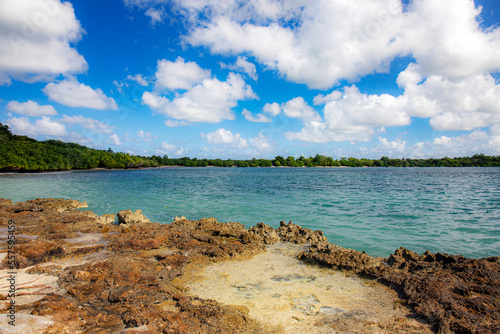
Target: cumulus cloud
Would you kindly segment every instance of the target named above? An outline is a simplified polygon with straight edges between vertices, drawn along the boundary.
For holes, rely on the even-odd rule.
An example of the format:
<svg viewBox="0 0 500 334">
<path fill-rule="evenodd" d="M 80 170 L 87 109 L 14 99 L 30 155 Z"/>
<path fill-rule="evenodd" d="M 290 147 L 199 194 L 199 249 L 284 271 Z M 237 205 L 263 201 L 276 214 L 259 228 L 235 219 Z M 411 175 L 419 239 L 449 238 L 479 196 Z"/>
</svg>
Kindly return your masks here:
<svg viewBox="0 0 500 334">
<path fill-rule="evenodd" d="M 209 133 L 204 136 L 208 144 L 225 144 L 237 148 L 248 148 L 248 139 L 242 138 L 240 134 L 233 134 L 229 131 L 222 128 L 215 131 L 216 132 Z"/>
<path fill-rule="evenodd" d="M 352 2 L 338 1 L 319 2 L 295 1 L 252 1 L 245 5 L 235 4 L 230 8 L 217 7 L 212 1 L 208 7 L 203 8 L 210 18 L 205 24 L 195 26 L 186 40 L 193 45 L 205 45 L 214 53 L 248 53 L 266 67 L 277 70 L 290 81 L 307 84 L 310 88 L 328 88 L 343 78 L 352 79 L 377 71 L 385 71 L 389 61 L 404 51 L 404 45 L 400 37 L 403 21 L 402 7 L 399 1 L 377 1 L 367 0 Z M 266 10 L 272 4 L 273 10 Z M 297 25 L 288 25 L 293 21 Z"/>
<path fill-rule="evenodd" d="M 113 145 L 120 146 L 122 144 L 122 140 L 121 139 L 117 134 L 114 134 L 109 137 L 109 143 Z"/>
<path fill-rule="evenodd" d="M 410 64 L 406 70 L 399 74 L 397 81 L 404 90 L 404 94 L 400 99 L 406 103 L 407 114 L 417 117 L 430 118 L 430 123 L 434 129 L 443 130 L 470 130 L 495 124 L 500 122 L 500 86 L 490 74 L 479 74 L 460 79 L 452 79 L 437 75 L 431 75 L 424 79 L 421 67 L 415 64 Z"/>
<path fill-rule="evenodd" d="M 85 72 L 88 67 L 86 60 L 70 45 L 79 41 L 84 31 L 75 16 L 73 5 L 69 2 L 62 2 L 58 0 L 2 0 L 0 6 L 0 85 L 10 84 L 12 79 L 26 82 L 45 81 L 51 80 L 60 74 L 67 75 Z"/>
<path fill-rule="evenodd" d="M 238 56 L 236 63 L 232 64 L 227 64 L 221 63 L 221 67 L 224 68 L 241 72 L 246 73 L 251 79 L 256 80 L 258 79 L 256 68 L 255 64 L 251 62 L 247 61 L 247 57 Z"/>
<path fill-rule="evenodd" d="M 36 120 L 33 125 L 27 117 L 11 118 L 6 122 L 9 126 L 14 134 L 32 136 L 37 136 L 41 135 L 46 136 L 66 136 L 68 134 L 64 125 L 56 121 L 51 120 L 51 118 L 47 116 L 41 117 L 43 118 Z"/>
<path fill-rule="evenodd" d="M 137 74 L 133 76 L 132 75 L 128 75 L 127 77 L 127 80 L 133 81 L 144 87 L 150 86 L 149 85 L 149 83 L 147 79 L 141 74 Z M 120 85 L 118 82 L 114 85 L 116 86 L 120 89 L 123 85 L 122 83 L 120 88 Z"/>
<path fill-rule="evenodd" d="M 180 127 L 187 126 L 191 125 L 191 123 L 184 121 L 180 121 L 168 120 L 163 123 L 168 127 Z"/>
<path fill-rule="evenodd" d="M 251 122 L 264 123 L 271 122 L 271 120 L 263 114 L 258 114 L 255 116 L 249 111 L 245 109 L 243 109 L 242 114 L 245 118 L 246 119 Z"/>
<path fill-rule="evenodd" d="M 232 120 L 236 118 L 231 108 L 236 107 L 238 100 L 252 99 L 257 98 L 251 87 L 244 82 L 240 75 L 230 73 L 226 81 L 220 81 L 215 78 L 205 78 L 199 83 L 195 85 L 186 92 L 177 96 L 171 100 L 154 92 L 145 92 L 141 101 L 155 111 L 175 120 L 181 120 L 191 122 L 202 122 L 217 123 L 223 120 Z"/>
<path fill-rule="evenodd" d="M 339 100 L 342 96 L 342 92 L 340 91 L 333 91 L 332 93 L 328 94 L 325 96 L 321 94 L 320 94 L 314 97 L 313 102 L 314 105 L 323 105 L 328 103 L 331 102 Z"/>
<path fill-rule="evenodd" d="M 177 145 L 169 143 L 163 142 L 162 143 L 161 147 L 156 149 L 155 152 L 156 154 L 169 155 L 180 156 L 184 154 L 184 149 L 177 146 Z"/>
<path fill-rule="evenodd" d="M 210 77 L 210 71 L 203 69 L 197 64 L 194 62 L 185 62 L 183 58 L 178 57 L 175 62 L 167 60 L 159 60 L 156 75 L 156 86 L 160 88 L 171 90 L 175 90 L 179 89 L 188 90 L 205 79 Z"/>
<path fill-rule="evenodd" d="M 418 0 L 410 4 L 405 20 L 404 31 L 408 46 L 408 49 L 421 67 L 425 75 L 441 75 L 451 78 L 460 78 L 498 70 L 500 66 L 500 28 L 490 28 L 483 30 L 480 26 L 479 16 L 481 11 L 480 7 L 476 8 L 474 2 L 470 0 Z"/>
<path fill-rule="evenodd" d="M 242 2 L 209 0 L 199 1 L 176 1 L 174 8 L 190 22 L 189 33 L 184 39 L 193 46 L 207 46 L 214 54 L 250 54 L 260 63 L 268 68 L 276 70 L 292 82 L 303 83 L 312 88 L 329 88 L 343 79 L 354 80 L 371 73 L 388 71 L 390 62 L 396 57 L 412 55 L 422 67 L 425 75 L 442 75 L 452 78 L 461 78 L 471 75 L 496 71 L 500 68 L 500 27 L 484 28 L 479 25 L 481 8 L 476 6 L 472 0 L 414 0 L 404 7 L 400 0 L 363 0 L 348 2 L 341 0 L 318 2 L 303 0 L 266 1 L 260 0 Z M 146 8 L 157 8 L 160 1 L 129 1 Z"/>
<path fill-rule="evenodd" d="M 257 152 L 267 152 L 272 150 L 272 147 L 270 142 L 269 141 L 269 136 L 265 135 L 261 132 L 260 132 L 258 136 L 249 140 L 251 146 L 255 148 Z"/>
<path fill-rule="evenodd" d="M 157 9 L 153 8 L 149 8 L 145 13 L 149 18 L 150 16 L 150 23 L 154 26 L 158 23 L 164 22 L 163 21 L 166 15 L 164 8 Z"/>
<path fill-rule="evenodd" d="M 254 148 L 256 154 L 257 153 L 266 152 L 272 149 L 271 145 L 269 141 L 269 137 L 260 132 L 258 136 L 250 139 L 244 138 L 238 133 L 234 134 L 230 131 L 223 128 L 221 128 L 213 132 L 206 134 L 201 134 L 202 138 L 206 140 L 208 144 L 215 144 L 225 148 L 248 149 Z"/>
<path fill-rule="evenodd" d="M 148 132 L 146 132 L 142 130 L 140 130 L 137 134 L 138 137 L 143 139 L 143 141 L 150 142 L 148 141 L 152 141 L 152 139 L 156 139 L 157 137 Z"/>
<path fill-rule="evenodd" d="M 404 158 L 407 154 L 407 142 L 403 140 L 399 139 L 393 140 L 395 141 L 390 141 L 386 138 L 378 137 L 379 142 L 378 146 L 371 150 L 372 154 L 376 154 L 378 156 L 384 155 L 393 158 Z"/>
<path fill-rule="evenodd" d="M 325 96 L 319 95 L 314 98 L 314 105 L 324 104 L 323 113 L 323 119 L 316 118 L 304 121 L 304 128 L 299 133 L 287 132 L 286 137 L 291 140 L 301 140 L 311 142 L 350 141 L 370 141 L 373 135 L 387 127 L 410 125 L 412 117 L 430 118 L 429 124 L 436 130 L 462 130 L 469 131 L 490 126 L 500 123 L 500 87 L 491 74 L 478 74 L 464 78 L 452 79 L 438 75 L 424 76 L 420 65 L 412 63 L 398 76 L 397 83 L 404 91 L 402 95 L 396 97 L 388 94 L 374 95 L 361 94 L 355 85 L 343 88 L 343 92 L 335 91 Z M 287 116 L 291 117 L 295 112 L 288 111 Z M 305 102 L 301 102 L 304 108 Z"/>
<path fill-rule="evenodd" d="M 408 155 L 413 157 L 420 158 L 441 157 L 445 156 L 454 157 L 470 156 L 478 153 L 479 152 L 489 155 L 497 155 L 500 149 L 500 136 L 492 130 L 490 133 L 482 130 L 476 130 L 468 134 L 454 137 L 441 136 L 431 141 L 417 143 L 408 149 Z"/>
<path fill-rule="evenodd" d="M 282 109 L 280 105 L 278 103 L 274 102 L 275 103 L 266 103 L 263 108 L 263 110 L 266 114 L 267 113 L 272 116 L 276 116 L 281 113 Z"/>
<path fill-rule="evenodd" d="M 63 118 L 58 120 L 58 122 L 70 125 L 78 125 L 85 129 L 95 133 L 104 134 L 109 134 L 113 133 L 114 127 L 100 121 L 90 118 L 86 118 L 82 116 L 71 116 L 63 115 Z"/>
<path fill-rule="evenodd" d="M 286 116 L 294 118 L 298 118 L 310 120 L 316 120 L 320 119 L 318 113 L 310 106 L 306 102 L 302 97 L 297 97 L 283 104 L 282 103 L 282 108 L 283 112 Z"/>
<path fill-rule="evenodd" d="M 336 100 L 328 98 L 329 102 L 324 106 L 322 119 L 316 112 L 309 111 L 301 114 L 309 117 L 303 117 L 304 127 L 299 133 L 288 132 L 284 135 L 290 140 L 300 140 L 310 142 L 370 141 L 373 134 L 387 126 L 400 126 L 410 124 L 411 120 L 404 110 L 405 102 L 388 94 L 376 95 L 362 94 L 355 85 L 349 87 L 345 87 L 342 96 Z M 301 115 L 295 110 L 313 110 L 312 107 L 308 107 L 305 101 L 295 99 L 288 102 L 285 106 L 293 101 L 292 106 L 302 106 L 298 109 L 293 107 L 287 115 Z M 286 115 L 288 112 L 283 108 Z"/>
<path fill-rule="evenodd" d="M 73 79 L 66 79 L 56 83 L 51 83 L 47 84 L 43 91 L 50 99 L 57 102 L 70 107 L 81 108 L 88 108 L 102 110 L 117 110 L 118 107 L 114 99 L 107 96 L 99 89 L 94 89 Z"/>
<path fill-rule="evenodd" d="M 10 101 L 6 107 L 8 111 L 18 114 L 31 117 L 39 117 L 45 115 L 52 116 L 57 114 L 57 112 L 52 105 L 43 105 L 45 106 L 40 105 L 36 102 L 29 100 L 26 102 Z"/>
</svg>

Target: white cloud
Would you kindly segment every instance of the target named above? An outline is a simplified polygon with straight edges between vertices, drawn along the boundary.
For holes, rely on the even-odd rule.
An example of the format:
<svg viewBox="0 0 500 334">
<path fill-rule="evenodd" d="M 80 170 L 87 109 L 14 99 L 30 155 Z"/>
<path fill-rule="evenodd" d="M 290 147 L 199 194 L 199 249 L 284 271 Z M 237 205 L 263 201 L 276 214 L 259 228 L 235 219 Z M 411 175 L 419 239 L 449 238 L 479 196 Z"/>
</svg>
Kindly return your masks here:
<svg viewBox="0 0 500 334">
<path fill-rule="evenodd" d="M 399 35 L 402 29 L 403 17 L 400 1 L 363 0 L 348 3 L 338 0 L 325 2 L 295 1 L 273 2 L 274 10 L 268 12 L 269 17 L 259 17 L 258 12 L 266 12 L 265 8 L 271 3 L 254 1 L 248 6 L 234 3 L 234 7 L 218 10 L 214 4 L 204 13 L 212 13 L 207 23 L 194 27 L 186 40 L 193 45 L 205 45 L 214 53 L 249 53 L 261 63 L 271 69 L 276 69 L 290 81 L 307 84 L 310 88 L 327 88 L 344 78 L 352 79 L 377 71 L 385 71 L 390 60 L 405 51 Z M 298 22 L 294 29 L 282 23 L 291 21 Z"/>
<path fill-rule="evenodd" d="M 73 7 L 70 2 L 61 3 L 57 0 L 1 0 L 0 8 L 0 85 L 10 84 L 12 79 L 26 82 L 45 81 L 51 80 L 60 74 L 67 75 L 85 72 L 88 66 L 85 60 L 70 44 L 78 42 L 84 32 L 75 16 Z"/>
<path fill-rule="evenodd" d="M 249 140 L 251 146 L 253 146 L 256 150 L 258 153 L 270 151 L 272 150 L 272 146 L 269 142 L 269 137 L 261 132 L 258 136 Z"/>
<path fill-rule="evenodd" d="M 263 108 L 263 111 L 271 115 L 272 116 L 276 116 L 281 113 L 282 109 L 280 105 L 277 103 L 275 102 L 271 104 L 270 103 L 266 103 Z"/>
<path fill-rule="evenodd" d="M 151 133 L 140 130 L 137 134 L 137 136 L 143 139 L 143 141 L 149 142 L 150 141 L 157 138 L 158 137 L 151 134 Z"/>
<path fill-rule="evenodd" d="M 314 98 L 314 104 L 325 104 L 323 111 L 324 115 L 323 120 L 317 117 L 304 122 L 304 129 L 298 133 L 288 132 L 285 136 L 291 140 L 301 140 L 311 142 L 350 141 L 369 141 L 374 134 L 381 131 L 386 127 L 402 126 L 409 125 L 412 117 L 430 118 L 430 125 L 437 130 L 464 130 L 469 131 L 500 123 L 500 86 L 490 74 L 480 74 L 461 79 L 449 79 L 439 75 L 424 77 L 421 71 L 421 67 L 415 64 L 410 64 L 407 69 L 399 74 L 397 81 L 398 85 L 404 89 L 404 93 L 397 97 L 386 94 L 376 95 L 361 94 L 356 86 L 344 87 L 342 93 L 335 91 L 325 96 L 319 95 Z M 299 114 L 292 109 L 284 113 L 290 117 Z M 300 104 L 304 110 L 309 110 L 303 100 Z M 282 104 L 284 110 L 286 104 Z"/>
<path fill-rule="evenodd" d="M 446 156 L 451 157 L 456 157 L 471 156 L 478 153 L 483 153 L 489 155 L 497 155 L 500 150 L 500 136 L 495 131 L 493 126 L 489 134 L 487 132 L 480 130 L 476 130 L 468 134 L 455 137 L 442 136 L 430 141 L 417 143 L 408 149 L 408 156 L 419 158 L 442 157 Z"/>
<path fill-rule="evenodd" d="M 113 133 L 114 127 L 107 124 L 91 118 L 86 118 L 82 116 L 71 116 L 63 115 L 62 119 L 58 120 L 58 122 L 71 125 L 79 125 L 83 128 L 92 132 L 102 134 L 109 134 Z"/>
<path fill-rule="evenodd" d="M 52 115 L 57 115 L 57 112 L 52 105 L 43 105 L 45 106 L 40 105 L 36 102 L 29 100 L 26 102 L 11 101 L 7 104 L 6 108 L 11 112 L 22 115 L 32 117 L 39 117 L 45 115 L 54 116 Z"/>
<path fill-rule="evenodd" d="M 95 90 L 84 84 L 78 82 L 74 79 L 66 79 L 56 83 L 51 83 L 47 84 L 43 91 L 50 99 L 57 102 L 70 107 L 81 108 L 88 108 L 102 110 L 117 110 L 118 107 L 114 99 L 106 96 L 101 89 L 97 89 Z"/>
<path fill-rule="evenodd" d="M 343 79 L 354 80 L 371 73 L 388 71 L 390 62 L 397 56 L 413 56 L 421 66 L 425 75 L 441 75 L 455 79 L 500 70 L 500 27 L 484 28 L 480 27 L 480 7 L 475 7 L 473 0 L 415 0 L 404 8 L 400 0 L 362 0 L 347 2 L 343 0 L 319 1 L 295 0 L 273 1 L 247 1 L 242 3 L 234 1 L 178 1 L 178 12 L 184 15 L 190 23 L 190 32 L 185 40 L 193 46 L 207 46 L 214 54 L 250 54 L 260 63 L 271 69 L 275 69 L 292 82 L 303 83 L 312 88 L 329 88 Z M 206 19 L 200 23 L 200 16 Z"/>
<path fill-rule="evenodd" d="M 310 142 L 319 142 L 363 141 L 367 141 L 371 140 L 372 135 L 380 131 L 385 127 L 394 126 L 401 126 L 410 124 L 411 120 L 405 111 L 405 101 L 387 94 L 377 95 L 368 95 L 360 93 L 359 89 L 354 85 L 350 87 L 344 87 L 344 91 L 341 98 L 337 100 L 329 98 L 323 110 L 324 116 L 323 120 L 318 114 L 310 112 L 304 114 L 309 117 L 303 117 L 304 127 L 300 133 L 287 132 L 285 135 L 289 140 L 300 140 Z M 292 105 L 301 106 L 300 108 L 293 108 L 288 111 L 288 115 L 300 114 L 295 110 L 312 110 L 307 108 L 305 101 L 295 99 L 288 102 L 295 101 Z M 285 114 L 287 114 L 285 107 L 283 107 Z"/>
<path fill-rule="evenodd" d="M 289 117 L 296 118 L 311 120 L 316 120 L 320 119 L 318 113 L 312 107 L 308 105 L 302 97 L 297 97 L 283 104 L 282 105 L 282 109 L 285 115 Z"/>
<path fill-rule="evenodd" d="M 158 23 L 162 23 L 166 15 L 164 8 L 157 9 L 153 8 L 149 8 L 145 13 L 149 18 L 150 16 L 150 23 L 154 26 Z"/>
<path fill-rule="evenodd" d="M 180 127 L 187 126 L 191 125 L 191 123 L 184 121 L 177 121 L 171 120 L 167 120 L 163 123 L 168 127 Z"/>
<path fill-rule="evenodd" d="M 405 90 L 403 96 L 398 98 L 406 104 L 405 108 L 410 116 L 426 118 L 430 117 L 430 124 L 434 129 L 443 130 L 471 130 L 495 124 L 500 122 L 500 86 L 490 74 L 479 74 L 460 79 L 448 79 L 439 75 L 431 75 L 424 80 L 421 67 L 411 63 L 407 69 L 399 74 L 397 82 Z"/>
<path fill-rule="evenodd" d="M 183 148 L 179 148 L 177 145 L 164 142 L 163 142 L 160 148 L 159 148 L 155 150 L 155 154 L 168 155 L 180 156 L 184 154 L 184 150 Z"/>
<path fill-rule="evenodd" d="M 141 74 L 136 74 L 135 76 L 129 75 L 128 74 L 127 79 L 135 82 L 142 86 L 146 87 L 149 86 L 149 83 L 147 79 Z M 114 85 L 118 87 L 118 88 L 122 88 L 123 84 L 121 84 L 121 87 L 118 83 Z"/>
<path fill-rule="evenodd" d="M 238 56 L 236 63 L 234 64 L 226 65 L 228 64 L 221 63 L 221 67 L 224 68 L 241 72 L 246 73 L 251 79 L 256 80 L 258 79 L 256 68 L 255 64 L 248 61 L 246 57 Z"/>
<path fill-rule="evenodd" d="M 409 46 L 409 50 L 422 68 L 424 75 L 441 75 L 451 78 L 462 78 L 473 75 L 496 71 L 500 68 L 500 27 L 481 30 L 479 17 L 481 7 L 477 8 L 472 0 L 420 0 L 412 2 L 408 9 L 409 12 L 405 19 L 405 37 Z"/>
<path fill-rule="evenodd" d="M 222 128 L 210 133 L 203 136 L 206 138 L 208 144 L 225 144 L 237 148 L 249 148 L 248 139 L 242 138 L 240 134 L 233 134 L 229 131 Z"/>
<path fill-rule="evenodd" d="M 227 149 L 232 148 L 240 150 L 253 148 L 253 150 L 247 150 L 247 153 L 258 154 L 264 152 L 268 152 L 272 150 L 271 142 L 270 144 L 268 135 L 264 135 L 261 131 L 258 136 L 250 139 L 244 138 L 239 133 L 233 134 L 231 131 L 221 128 L 213 132 L 207 134 L 201 133 L 202 138 L 206 139 L 207 143 L 219 145 L 221 149 L 226 151 L 219 151 L 222 153 L 228 153 Z M 212 153 L 218 150 L 211 149 Z M 240 155 L 243 151 L 237 151 Z"/>
<path fill-rule="evenodd" d="M 155 111 L 173 119 L 191 122 L 202 122 L 217 123 L 223 120 L 234 120 L 235 118 L 232 108 L 236 106 L 239 100 L 252 99 L 257 97 L 249 85 L 248 86 L 238 74 L 230 73 L 226 81 L 222 82 L 214 78 L 206 78 L 183 94 L 178 96 L 171 100 L 157 94 L 158 93 L 145 92 L 141 101 Z"/>
<path fill-rule="evenodd" d="M 333 92 L 325 96 L 321 94 L 318 95 L 314 97 L 313 102 L 314 105 L 320 105 L 327 104 L 327 103 L 339 100 L 342 96 L 342 92 L 340 91 L 333 91 Z"/>
<path fill-rule="evenodd" d="M 262 114 L 258 114 L 255 116 L 249 111 L 245 109 L 243 109 L 242 114 L 245 118 L 246 119 L 251 122 L 255 122 L 262 123 L 271 122 L 271 120 L 269 118 Z"/>
<path fill-rule="evenodd" d="M 156 83 L 157 87 L 172 90 L 182 89 L 187 90 L 191 89 L 194 85 L 199 83 L 203 80 L 210 77 L 210 70 L 205 70 L 200 67 L 194 62 L 185 62 L 183 58 L 178 57 L 175 62 L 167 60 L 162 60 L 158 61 L 158 66 L 156 74 Z"/>
<path fill-rule="evenodd" d="M 109 137 L 109 143 L 113 145 L 119 146 L 123 143 L 122 142 L 120 138 L 117 134 L 114 134 Z"/>
<path fill-rule="evenodd" d="M 66 136 L 67 132 L 64 125 L 56 121 L 51 120 L 51 118 L 47 116 L 44 116 L 40 119 L 36 120 L 34 124 L 31 123 L 28 118 L 24 117 L 16 118 L 11 118 L 6 122 L 9 126 L 14 134 L 33 136 L 43 135 L 44 136 Z"/>
<path fill-rule="evenodd" d="M 399 139 L 392 141 L 388 141 L 386 138 L 378 137 L 379 142 L 378 146 L 371 150 L 372 154 L 376 154 L 378 156 L 384 155 L 393 158 L 404 158 L 407 154 L 407 145 L 406 147 L 407 142 Z"/>
</svg>

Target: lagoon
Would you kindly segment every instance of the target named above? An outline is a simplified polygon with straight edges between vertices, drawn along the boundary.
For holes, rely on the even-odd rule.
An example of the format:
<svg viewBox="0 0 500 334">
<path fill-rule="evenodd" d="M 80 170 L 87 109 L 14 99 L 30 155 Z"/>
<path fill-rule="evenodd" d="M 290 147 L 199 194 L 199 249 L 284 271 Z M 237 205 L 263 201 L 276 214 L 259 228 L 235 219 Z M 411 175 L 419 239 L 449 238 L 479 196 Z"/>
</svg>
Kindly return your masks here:
<svg viewBox="0 0 500 334">
<path fill-rule="evenodd" d="M 432 252 L 442 252 L 476 258 L 500 255 L 500 168 L 159 168 L 139 170 L 108 170 L 78 171 L 32 174 L 4 174 L 0 176 L 0 197 L 11 199 L 15 202 L 44 197 L 75 199 L 88 202 L 89 209 L 98 214 L 115 213 L 124 209 L 141 209 L 152 222 L 171 223 L 175 216 L 185 215 L 188 219 L 214 217 L 221 221 L 237 221 L 249 227 L 261 221 L 277 228 L 281 220 L 292 222 L 314 230 L 322 230 L 331 243 L 365 252 L 374 256 L 387 256 L 401 246 L 420 253 L 428 249 Z"/>
</svg>

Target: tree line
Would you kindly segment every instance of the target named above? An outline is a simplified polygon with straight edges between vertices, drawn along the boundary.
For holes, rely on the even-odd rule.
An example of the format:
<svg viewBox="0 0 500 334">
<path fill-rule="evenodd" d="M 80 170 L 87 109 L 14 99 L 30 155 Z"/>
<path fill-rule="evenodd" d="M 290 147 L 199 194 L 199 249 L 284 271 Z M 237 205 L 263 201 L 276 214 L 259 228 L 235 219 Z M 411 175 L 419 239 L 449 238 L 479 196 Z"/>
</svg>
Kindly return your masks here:
<svg viewBox="0 0 500 334">
<path fill-rule="evenodd" d="M 155 155 L 149 157 L 118 152 L 114 152 L 110 149 L 106 150 L 97 150 L 73 143 L 67 143 L 57 140 L 38 141 L 26 136 L 13 135 L 8 126 L 0 123 L 0 172 L 30 172 L 81 169 L 104 168 L 135 168 L 168 166 L 201 167 L 213 166 L 218 167 L 312 167 L 441 167 L 500 167 L 500 156 L 488 156 L 481 154 L 477 154 L 471 157 L 415 159 L 392 159 L 385 157 L 378 159 L 360 159 L 351 157 L 338 159 L 318 154 L 313 157 L 306 158 L 302 156 L 298 158 L 277 156 L 273 159 L 249 159 L 245 160 L 221 159 L 200 159 L 187 157 L 177 158 L 171 158 L 166 155 L 161 156 Z"/>
<path fill-rule="evenodd" d="M 115 153 L 111 149 L 105 150 L 92 149 L 75 143 L 67 143 L 57 140 L 38 141 L 34 139 L 24 136 L 13 135 L 8 126 L 0 123 L 0 171 L 5 172 L 28 172 L 101 168 L 129 168 L 154 167 L 158 166 L 158 162 L 149 157 L 145 157 L 123 153 Z"/>
</svg>

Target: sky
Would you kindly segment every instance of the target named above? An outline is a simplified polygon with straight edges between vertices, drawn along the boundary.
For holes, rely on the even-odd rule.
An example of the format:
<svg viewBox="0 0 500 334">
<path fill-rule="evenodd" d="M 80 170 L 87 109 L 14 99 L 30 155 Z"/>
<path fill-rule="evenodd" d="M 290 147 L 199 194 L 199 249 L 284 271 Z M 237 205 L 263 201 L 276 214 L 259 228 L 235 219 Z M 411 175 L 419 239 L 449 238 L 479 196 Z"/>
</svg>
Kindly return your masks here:
<svg viewBox="0 0 500 334">
<path fill-rule="evenodd" d="M 500 0 L 250 0 L 246 1 L 228 0 L 0 0 L 0 122 L 9 126 L 14 134 L 30 136 L 39 140 L 56 139 L 96 148 L 149 156 L 250 159 L 323 154 L 334 157 L 381 158 L 430 158 L 469 156 L 476 154 L 500 155 Z"/>
</svg>

